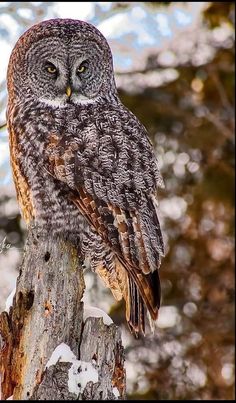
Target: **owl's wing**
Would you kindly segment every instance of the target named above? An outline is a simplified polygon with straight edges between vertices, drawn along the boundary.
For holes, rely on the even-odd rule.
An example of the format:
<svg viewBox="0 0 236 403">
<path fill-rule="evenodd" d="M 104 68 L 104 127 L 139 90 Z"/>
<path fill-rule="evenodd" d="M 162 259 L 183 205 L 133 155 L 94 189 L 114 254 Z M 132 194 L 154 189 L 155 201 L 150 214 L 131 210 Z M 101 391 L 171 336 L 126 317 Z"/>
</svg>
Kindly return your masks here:
<svg viewBox="0 0 236 403">
<path fill-rule="evenodd" d="M 144 331 L 144 302 L 153 320 L 157 318 L 158 309 L 160 304 L 160 285 L 158 271 L 161 257 L 164 253 L 163 241 L 157 214 L 157 205 L 156 192 L 157 186 L 162 184 L 161 179 L 153 149 L 148 139 L 144 128 L 133 115 L 129 114 L 129 121 L 124 123 L 121 118 L 112 112 L 105 118 L 96 119 L 96 124 L 83 125 L 83 130 L 76 136 L 51 134 L 48 139 L 46 151 L 49 172 L 57 179 L 67 184 L 70 191 L 70 198 L 102 239 L 114 251 L 116 258 L 115 268 L 121 292 L 126 301 L 126 316 L 129 324 L 135 332 Z M 104 280 L 108 285 L 112 278 L 107 271 L 104 275 Z"/>
</svg>

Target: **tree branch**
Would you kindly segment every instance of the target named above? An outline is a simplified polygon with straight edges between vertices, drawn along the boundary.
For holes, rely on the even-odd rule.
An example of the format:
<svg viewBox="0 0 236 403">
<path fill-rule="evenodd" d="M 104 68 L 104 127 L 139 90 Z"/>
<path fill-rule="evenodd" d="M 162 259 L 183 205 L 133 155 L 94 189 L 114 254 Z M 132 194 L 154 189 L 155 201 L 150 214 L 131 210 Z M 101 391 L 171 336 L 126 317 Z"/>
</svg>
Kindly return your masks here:
<svg viewBox="0 0 236 403">
<path fill-rule="evenodd" d="M 7 127 L 7 124 L 5 123 L 1 125 L 0 126 L 0 130 Z"/>
</svg>

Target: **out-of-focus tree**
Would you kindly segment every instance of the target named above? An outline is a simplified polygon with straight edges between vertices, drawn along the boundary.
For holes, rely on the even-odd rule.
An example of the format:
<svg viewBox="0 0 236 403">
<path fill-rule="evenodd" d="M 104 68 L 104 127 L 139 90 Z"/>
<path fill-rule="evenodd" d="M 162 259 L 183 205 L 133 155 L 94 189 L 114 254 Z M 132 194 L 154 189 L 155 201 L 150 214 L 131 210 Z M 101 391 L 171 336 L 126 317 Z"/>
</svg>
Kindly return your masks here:
<svg viewBox="0 0 236 403">
<path fill-rule="evenodd" d="M 90 19 L 103 29 L 105 34 L 110 20 L 110 27 L 118 21 L 130 21 L 130 26 L 124 26 L 120 23 L 119 38 L 113 37 L 109 39 L 115 56 L 118 88 L 122 100 L 139 118 L 146 125 L 155 146 L 166 188 L 159 192 L 159 208 L 166 246 L 166 255 L 161 267 L 163 297 L 158 324 L 155 334 L 135 341 L 127 332 L 121 304 L 115 304 L 108 292 L 101 287 L 97 278 L 88 274 L 87 298 L 101 303 L 112 304 L 110 312 L 115 322 L 122 326 L 126 350 L 129 397 L 137 399 L 227 399 L 233 399 L 234 364 L 234 196 L 234 2 L 220 2 L 206 3 L 199 14 L 188 23 L 190 7 L 195 7 L 193 3 L 147 3 L 113 2 L 111 6 L 96 4 L 96 11 Z M 24 230 L 17 210 L 13 191 L 2 186 L 0 205 L 0 241 L 6 236 L 8 241 L 18 248 L 22 247 Z M 16 264 L 6 259 L 7 252 L 2 258 L 1 278 L 7 277 L 9 263 Z M 179 32 L 176 15 L 186 26 L 185 30 Z M 52 5 L 57 3 L 47 3 L 53 17 Z M 173 25 L 168 24 L 168 14 Z M 160 33 L 164 35 L 160 44 Z"/>
<path fill-rule="evenodd" d="M 161 194 L 160 208 L 164 215 L 165 231 L 168 237 L 168 253 L 162 264 L 161 273 L 164 294 L 163 301 L 166 315 L 175 314 L 174 325 L 159 332 L 156 337 L 139 342 L 131 348 L 128 357 L 140 367 L 140 374 L 146 371 L 147 383 L 138 392 L 132 394 L 132 398 L 161 399 L 232 399 L 234 391 L 234 302 L 234 131 L 234 42 L 228 39 L 215 52 L 213 59 L 209 63 L 199 64 L 189 61 L 177 66 L 179 77 L 174 82 L 157 88 L 148 88 L 135 97 L 122 91 L 124 102 L 142 119 L 152 134 L 160 160 L 162 173 L 167 187 Z M 224 35 L 223 27 L 233 26 L 234 3 L 214 3 L 205 10 L 203 17 L 204 24 L 211 29 L 216 39 Z M 161 67 L 154 64 L 153 70 Z M 138 385 L 142 376 L 137 377 Z"/>
</svg>

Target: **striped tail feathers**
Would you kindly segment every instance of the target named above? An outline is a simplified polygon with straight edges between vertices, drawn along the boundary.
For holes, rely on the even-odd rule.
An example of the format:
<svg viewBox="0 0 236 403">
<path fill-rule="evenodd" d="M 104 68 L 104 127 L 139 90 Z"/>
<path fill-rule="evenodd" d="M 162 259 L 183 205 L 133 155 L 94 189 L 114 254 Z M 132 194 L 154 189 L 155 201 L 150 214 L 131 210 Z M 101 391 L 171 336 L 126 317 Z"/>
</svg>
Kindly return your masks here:
<svg viewBox="0 0 236 403">
<path fill-rule="evenodd" d="M 123 294 L 123 296 L 126 302 L 126 318 L 130 328 L 136 335 L 140 333 L 145 334 L 145 316 L 144 312 L 146 307 L 152 320 L 155 321 L 158 316 L 158 310 L 160 306 L 160 297 L 161 293 L 159 275 L 157 269 L 154 273 L 145 274 L 138 270 L 126 264 L 122 263 L 117 259 L 116 262 L 116 272 L 121 273 L 123 272 L 126 276 L 126 281 L 128 286 Z"/>
<path fill-rule="evenodd" d="M 135 334 L 136 338 L 140 334 L 145 334 L 145 311 L 147 310 L 150 316 L 149 322 L 152 328 L 152 321 L 156 320 L 158 316 L 158 310 L 160 306 L 160 297 L 161 293 L 159 275 L 158 270 L 154 271 L 153 273 L 145 274 L 139 270 L 127 267 L 127 262 L 125 265 L 116 258 L 114 258 L 113 266 L 112 270 L 106 265 L 104 261 L 99 263 L 96 267 L 95 271 L 103 281 L 106 287 L 110 288 L 111 292 L 116 300 L 119 301 L 124 298 L 126 306 L 126 319 L 131 332 Z"/>
<path fill-rule="evenodd" d="M 135 282 L 129 275 L 128 271 L 120 261 L 115 257 L 115 263 L 114 267 L 116 274 L 118 283 L 123 297 L 125 301 L 126 307 L 126 320 L 131 332 L 137 337 L 140 333 L 145 334 L 145 320 L 144 303 L 139 290 Z"/>
<path fill-rule="evenodd" d="M 95 271 L 100 277 L 104 283 L 106 287 L 110 288 L 113 295 L 116 300 L 119 301 L 124 298 L 126 306 L 126 320 L 131 332 L 137 337 L 140 332 L 145 333 L 145 327 L 144 306 L 143 301 L 139 294 L 139 292 L 136 285 L 132 279 L 129 279 L 128 274 L 123 265 L 117 260 L 114 265 L 113 270 L 109 270 L 109 268 L 104 261 L 99 263 L 96 267 Z"/>
<path fill-rule="evenodd" d="M 130 317 L 127 320 L 130 330 L 134 333 L 137 338 L 140 333 L 145 334 L 145 311 L 147 311 L 147 315 L 151 329 L 153 330 L 153 322 L 157 320 L 160 303 L 159 303 L 150 309 L 150 305 L 147 302 L 146 298 L 143 298 L 140 293 L 138 287 L 132 279 L 129 279 L 130 291 L 129 296 L 129 303 L 126 299 L 126 305 L 130 305 L 129 309 L 130 313 Z M 160 290 L 158 293 L 158 298 L 160 295 Z M 158 284 L 160 284 L 159 279 L 158 280 Z M 153 278 L 151 281 L 153 282 Z M 144 280 L 147 281 L 147 279 Z"/>
<path fill-rule="evenodd" d="M 98 264 L 97 265 L 95 270 L 102 280 L 107 288 L 109 287 L 115 299 L 119 301 L 124 298 L 126 306 L 126 320 L 131 331 L 137 338 L 139 334 L 145 334 L 145 310 L 147 309 L 153 321 L 157 319 L 159 304 L 160 306 L 160 285 L 158 272 L 150 273 L 146 275 L 141 272 L 135 276 L 128 271 L 126 266 L 114 257 L 113 265 L 112 269 L 107 263 L 105 259 Z M 132 273 L 134 273 L 134 269 L 132 267 Z"/>
<path fill-rule="evenodd" d="M 145 315 L 144 304 L 137 287 L 133 280 L 129 278 L 129 292 L 126 301 L 126 316 L 127 322 L 131 332 L 135 334 L 136 337 L 138 337 L 140 333 L 145 334 Z"/>
</svg>

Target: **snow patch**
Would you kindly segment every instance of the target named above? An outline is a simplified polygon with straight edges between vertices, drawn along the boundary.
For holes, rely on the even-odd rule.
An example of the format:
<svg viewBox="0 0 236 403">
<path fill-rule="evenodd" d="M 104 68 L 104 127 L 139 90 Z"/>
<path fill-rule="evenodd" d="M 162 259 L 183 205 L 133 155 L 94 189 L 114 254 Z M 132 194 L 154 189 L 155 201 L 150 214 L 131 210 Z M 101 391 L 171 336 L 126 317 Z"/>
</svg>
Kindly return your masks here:
<svg viewBox="0 0 236 403">
<path fill-rule="evenodd" d="M 120 397 L 120 393 L 117 387 L 114 387 L 113 389 L 113 393 L 116 398 Z"/>
<path fill-rule="evenodd" d="M 13 400 L 13 395 L 10 396 L 10 397 L 5 400 Z"/>
<path fill-rule="evenodd" d="M 8 314 L 10 309 L 10 308 L 13 304 L 13 299 L 16 292 L 16 286 L 12 291 L 7 298 L 5 306 L 5 310 Z"/>
<path fill-rule="evenodd" d="M 49 368 L 50 366 L 54 365 L 58 362 L 68 362 L 72 364 L 68 372 L 68 388 L 69 392 L 76 394 L 78 396 L 79 393 L 82 393 L 88 382 L 92 382 L 94 383 L 98 382 L 98 371 L 94 368 L 92 364 L 88 362 L 77 360 L 75 355 L 67 344 L 61 343 L 53 352 L 50 359 L 47 363 L 45 368 Z"/>
<path fill-rule="evenodd" d="M 86 386 L 88 382 L 92 382 L 94 383 L 98 382 L 98 372 L 93 366 L 91 363 L 78 360 L 75 360 L 68 372 L 69 377 L 68 382 L 68 388 L 70 392 L 75 394 L 78 396 L 79 393 L 82 393 Z"/>
<path fill-rule="evenodd" d="M 69 362 L 73 363 L 76 358 L 75 354 L 73 353 L 68 345 L 64 343 L 61 343 L 60 345 L 56 347 L 56 348 L 53 352 L 50 359 L 49 360 L 46 365 L 45 368 L 48 368 L 53 365 L 56 365 L 57 362 Z"/>
<path fill-rule="evenodd" d="M 110 325 L 114 322 L 112 320 L 107 314 L 107 313 L 100 309 L 92 306 L 86 306 L 85 304 L 84 309 L 83 319 L 84 323 L 85 321 L 88 317 L 95 317 L 97 318 L 102 317 L 103 319 L 104 324 L 109 326 Z"/>
</svg>

